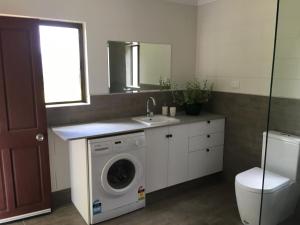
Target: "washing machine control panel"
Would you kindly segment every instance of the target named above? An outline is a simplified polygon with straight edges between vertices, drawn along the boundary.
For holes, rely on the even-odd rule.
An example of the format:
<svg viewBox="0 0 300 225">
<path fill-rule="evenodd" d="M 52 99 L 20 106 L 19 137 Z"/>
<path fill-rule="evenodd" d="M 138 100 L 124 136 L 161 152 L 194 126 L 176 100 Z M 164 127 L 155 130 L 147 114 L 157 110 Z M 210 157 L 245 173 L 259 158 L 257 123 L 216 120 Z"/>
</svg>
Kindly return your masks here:
<svg viewBox="0 0 300 225">
<path fill-rule="evenodd" d="M 142 149 L 146 146 L 146 142 L 144 132 L 138 132 L 140 133 L 136 133 L 111 137 L 105 138 L 93 139 L 89 140 L 89 148 L 92 152 L 92 154 L 107 154 L 115 152 L 121 152 Z"/>
<path fill-rule="evenodd" d="M 144 147 L 145 145 L 145 136 L 143 135 L 139 136 L 134 136 L 124 139 L 115 140 L 113 143 L 113 151 L 120 152 L 124 151 L 128 151 L 128 149 L 132 150 L 136 150 Z"/>
</svg>

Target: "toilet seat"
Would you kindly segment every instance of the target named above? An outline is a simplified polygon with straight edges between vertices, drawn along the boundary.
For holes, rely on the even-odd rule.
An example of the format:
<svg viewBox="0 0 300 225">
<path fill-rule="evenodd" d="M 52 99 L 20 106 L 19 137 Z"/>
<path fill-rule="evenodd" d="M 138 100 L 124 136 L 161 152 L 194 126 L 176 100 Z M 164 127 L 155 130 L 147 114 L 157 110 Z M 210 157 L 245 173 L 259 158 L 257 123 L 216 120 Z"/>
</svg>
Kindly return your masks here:
<svg viewBox="0 0 300 225">
<path fill-rule="evenodd" d="M 260 168 L 256 167 L 241 173 L 236 176 L 236 184 L 240 186 L 242 188 L 247 190 L 248 191 L 256 193 L 261 193 L 262 191 L 262 184 L 264 171 Z M 265 173 L 264 189 L 264 193 L 272 193 L 280 190 L 290 185 L 290 179 L 271 172 L 266 170 Z"/>
</svg>

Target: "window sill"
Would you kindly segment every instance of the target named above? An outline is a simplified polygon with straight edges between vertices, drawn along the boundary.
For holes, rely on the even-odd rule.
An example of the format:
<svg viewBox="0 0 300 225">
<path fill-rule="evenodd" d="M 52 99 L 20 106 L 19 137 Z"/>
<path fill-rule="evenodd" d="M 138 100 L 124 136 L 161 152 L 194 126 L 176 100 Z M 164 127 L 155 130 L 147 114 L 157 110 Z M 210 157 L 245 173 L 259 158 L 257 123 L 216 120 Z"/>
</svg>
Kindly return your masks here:
<svg viewBox="0 0 300 225">
<path fill-rule="evenodd" d="M 67 107 L 82 106 L 90 105 L 90 102 L 81 102 L 77 103 L 70 103 L 62 104 L 64 103 L 60 104 L 46 105 L 46 108 L 56 108 Z"/>
</svg>

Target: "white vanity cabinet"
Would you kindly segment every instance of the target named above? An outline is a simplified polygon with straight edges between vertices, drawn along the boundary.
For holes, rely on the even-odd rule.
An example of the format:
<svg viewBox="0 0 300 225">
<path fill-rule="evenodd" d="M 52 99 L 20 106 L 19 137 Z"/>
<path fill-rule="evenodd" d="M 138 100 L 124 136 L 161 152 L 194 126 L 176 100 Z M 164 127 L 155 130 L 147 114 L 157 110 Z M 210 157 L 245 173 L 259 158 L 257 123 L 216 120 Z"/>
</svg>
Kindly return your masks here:
<svg viewBox="0 0 300 225">
<path fill-rule="evenodd" d="M 146 161 L 146 186 L 147 193 L 151 192 L 170 186 L 218 172 L 222 171 L 223 165 L 224 126 L 225 124 L 225 119 L 217 119 L 200 122 L 150 129 L 145 130 L 147 144 Z"/>
<path fill-rule="evenodd" d="M 190 125 L 188 141 L 189 142 L 188 146 L 188 179 L 191 180 L 218 172 L 222 171 L 223 167 L 223 155 L 224 135 L 225 119 L 219 119 L 217 120 L 207 120 L 209 121 L 195 123 Z"/>
</svg>

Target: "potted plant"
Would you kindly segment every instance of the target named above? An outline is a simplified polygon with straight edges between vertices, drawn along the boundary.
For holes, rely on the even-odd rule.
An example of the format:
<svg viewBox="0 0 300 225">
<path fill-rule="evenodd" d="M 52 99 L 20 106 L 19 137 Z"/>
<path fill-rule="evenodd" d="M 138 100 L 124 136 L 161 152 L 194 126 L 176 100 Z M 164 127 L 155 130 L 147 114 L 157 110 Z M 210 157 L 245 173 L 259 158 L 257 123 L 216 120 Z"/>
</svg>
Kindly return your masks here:
<svg viewBox="0 0 300 225">
<path fill-rule="evenodd" d="M 211 96 L 213 84 L 209 84 L 207 80 L 201 82 L 197 80 L 193 80 L 195 81 L 190 81 L 186 83 L 185 89 L 180 92 L 181 91 L 174 91 L 173 94 L 174 99 L 176 103 L 184 107 L 186 114 L 191 115 L 199 115 L 200 112 L 203 104 L 207 102 Z"/>
<path fill-rule="evenodd" d="M 161 77 L 160 76 L 159 83 L 160 90 L 170 90 L 172 87 L 172 82 L 170 78 L 166 78 L 164 79 Z"/>
</svg>

